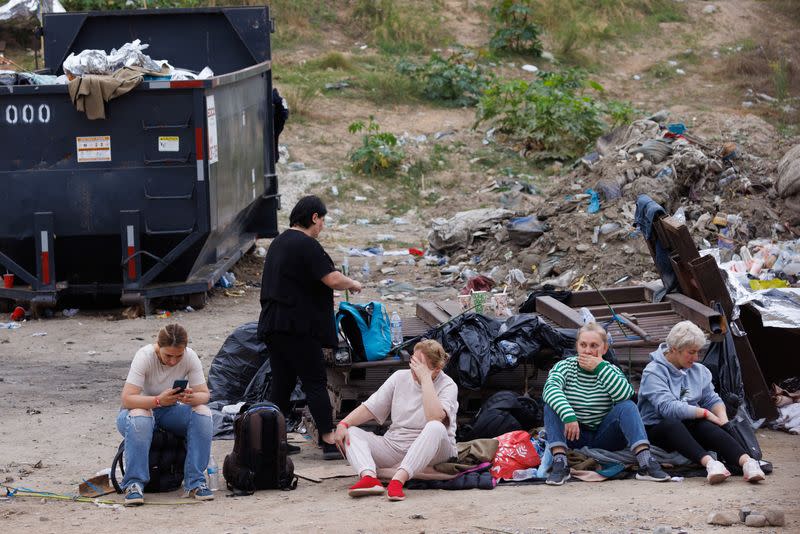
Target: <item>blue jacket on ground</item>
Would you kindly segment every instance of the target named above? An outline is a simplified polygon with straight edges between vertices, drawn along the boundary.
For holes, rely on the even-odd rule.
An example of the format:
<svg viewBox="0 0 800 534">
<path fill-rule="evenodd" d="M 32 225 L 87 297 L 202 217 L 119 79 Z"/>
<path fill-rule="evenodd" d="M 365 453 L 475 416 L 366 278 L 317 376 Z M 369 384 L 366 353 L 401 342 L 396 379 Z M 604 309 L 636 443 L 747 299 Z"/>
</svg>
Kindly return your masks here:
<svg viewBox="0 0 800 534">
<path fill-rule="evenodd" d="M 667 345 L 662 344 L 656 351 L 650 354 L 652 360 L 643 371 L 638 398 L 638 406 L 644 425 L 654 425 L 665 419 L 674 419 L 679 420 L 695 418 L 695 407 L 709 409 L 723 401 L 713 388 L 711 372 L 700 363 L 695 363 L 688 369 L 680 370 L 667 360 L 664 354 Z"/>
</svg>

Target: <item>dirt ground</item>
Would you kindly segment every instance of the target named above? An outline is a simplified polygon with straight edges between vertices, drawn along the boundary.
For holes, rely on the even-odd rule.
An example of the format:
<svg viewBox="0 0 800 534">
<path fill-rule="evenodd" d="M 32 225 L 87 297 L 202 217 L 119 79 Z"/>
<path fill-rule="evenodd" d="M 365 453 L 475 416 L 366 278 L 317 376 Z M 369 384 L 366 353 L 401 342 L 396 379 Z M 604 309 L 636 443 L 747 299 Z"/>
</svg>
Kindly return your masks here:
<svg viewBox="0 0 800 534">
<path fill-rule="evenodd" d="M 629 480 L 600 483 L 570 483 L 560 488 L 541 486 L 499 487 L 492 491 L 410 491 L 408 500 L 395 504 L 381 498 L 351 499 L 345 493 L 353 478 L 329 479 L 317 484 L 302 479 L 294 492 L 264 491 L 250 497 L 228 498 L 221 491 L 214 502 L 188 505 L 170 505 L 180 494 L 148 495 L 148 503 L 165 503 L 136 509 L 108 509 L 89 504 L 22 498 L 0 501 L 0 532 L 106 532 L 134 527 L 147 532 L 197 531 L 202 532 L 516 532 L 645 532 L 664 525 L 689 532 L 743 531 L 745 527 L 712 527 L 704 522 L 710 511 L 773 507 L 783 508 L 788 518 L 785 533 L 800 529 L 797 490 L 800 478 L 798 437 L 766 430 L 758 432 L 766 458 L 775 463 L 775 473 L 757 487 L 735 478 L 711 489 L 702 478 L 661 484 Z M 76 317 L 27 322 L 21 329 L 0 332 L 0 477 L 9 485 L 62 493 L 73 493 L 81 480 L 110 465 L 120 438 L 114 426 L 119 396 L 133 353 L 152 338 L 166 320 L 157 318 L 109 321 L 105 311 L 82 310 Z M 256 317 L 258 309 L 257 288 L 247 288 L 245 296 L 237 299 L 216 294 L 205 309 L 193 313 L 177 312 L 172 317 L 188 327 L 192 347 L 198 352 L 206 369 L 226 336 L 237 326 Z M 298 469 L 322 465 L 319 451 L 308 442 L 294 459 Z M 214 441 L 213 452 L 219 464 L 232 447 L 233 441 Z"/>
</svg>

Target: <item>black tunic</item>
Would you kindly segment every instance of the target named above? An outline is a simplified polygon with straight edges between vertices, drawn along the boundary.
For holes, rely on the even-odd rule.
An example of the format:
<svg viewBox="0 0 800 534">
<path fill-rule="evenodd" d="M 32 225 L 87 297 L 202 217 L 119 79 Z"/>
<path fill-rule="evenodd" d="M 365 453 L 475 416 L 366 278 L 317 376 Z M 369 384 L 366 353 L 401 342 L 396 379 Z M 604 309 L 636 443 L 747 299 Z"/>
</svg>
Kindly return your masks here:
<svg viewBox="0 0 800 534">
<path fill-rule="evenodd" d="M 258 335 L 263 341 L 272 333 L 279 333 L 299 335 L 311 335 L 324 347 L 335 347 L 337 343 L 334 320 L 333 291 L 320 280 L 335 270 L 333 261 L 317 240 L 297 230 L 287 229 L 272 241 L 265 259 L 260 299 L 262 308 L 259 320 Z"/>
</svg>

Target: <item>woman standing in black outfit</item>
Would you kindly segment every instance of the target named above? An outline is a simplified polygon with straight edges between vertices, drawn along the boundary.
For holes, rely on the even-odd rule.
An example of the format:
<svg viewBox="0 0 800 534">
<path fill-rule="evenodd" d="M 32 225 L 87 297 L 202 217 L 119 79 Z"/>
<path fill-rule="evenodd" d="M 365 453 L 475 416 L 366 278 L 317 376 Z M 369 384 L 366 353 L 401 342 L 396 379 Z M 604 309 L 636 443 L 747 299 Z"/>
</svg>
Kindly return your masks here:
<svg viewBox="0 0 800 534">
<path fill-rule="evenodd" d="M 332 260 L 318 241 L 327 211 L 323 202 L 317 196 L 306 196 L 299 200 L 290 214 L 290 227 L 273 240 L 266 256 L 262 278 L 261 299 L 262 310 L 259 319 L 258 336 L 265 341 L 269 352 L 272 372 L 271 399 L 284 413 L 288 413 L 290 396 L 299 377 L 312 416 L 319 432 L 324 459 L 342 458 L 334 442 L 332 411 L 329 397 L 322 348 L 337 346 L 334 318 L 333 290 L 361 291 L 361 284 L 337 271 Z"/>
</svg>

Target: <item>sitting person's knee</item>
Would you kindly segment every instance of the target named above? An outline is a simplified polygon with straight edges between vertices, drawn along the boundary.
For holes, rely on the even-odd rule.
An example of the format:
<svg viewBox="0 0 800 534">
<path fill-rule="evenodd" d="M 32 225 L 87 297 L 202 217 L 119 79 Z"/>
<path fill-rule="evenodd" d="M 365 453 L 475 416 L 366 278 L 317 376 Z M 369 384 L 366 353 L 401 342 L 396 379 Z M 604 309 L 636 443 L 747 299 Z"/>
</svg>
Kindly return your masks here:
<svg viewBox="0 0 800 534">
<path fill-rule="evenodd" d="M 143 409 L 137 408 L 135 409 L 131 409 L 129 412 L 129 416 L 134 417 L 152 417 L 152 410 L 148 409 Z"/>
<path fill-rule="evenodd" d="M 443 422 L 438 420 L 431 420 L 426 423 L 424 430 L 432 431 L 437 432 L 442 432 L 446 433 L 446 428 Z"/>
<path fill-rule="evenodd" d="M 210 409 L 207 405 L 203 404 L 203 405 L 192 406 L 192 411 L 200 415 L 208 416 L 211 417 L 212 413 Z"/>
</svg>

